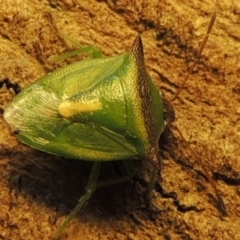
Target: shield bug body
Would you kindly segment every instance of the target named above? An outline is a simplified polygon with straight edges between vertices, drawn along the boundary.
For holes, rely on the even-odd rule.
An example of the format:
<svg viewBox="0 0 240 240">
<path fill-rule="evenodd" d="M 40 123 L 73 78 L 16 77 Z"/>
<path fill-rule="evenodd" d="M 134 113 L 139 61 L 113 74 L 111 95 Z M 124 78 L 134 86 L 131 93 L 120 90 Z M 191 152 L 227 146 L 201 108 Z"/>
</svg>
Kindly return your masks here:
<svg viewBox="0 0 240 240">
<path fill-rule="evenodd" d="M 109 58 L 91 59 L 78 62 L 52 72 L 18 94 L 4 113 L 4 118 L 18 133 L 18 139 L 28 145 L 46 152 L 71 158 L 93 161 L 107 161 L 142 158 L 149 159 L 157 164 L 159 158 L 158 153 L 158 140 L 164 129 L 164 124 L 161 93 L 152 82 L 144 67 L 143 52 L 141 38 L 137 37 L 134 43 L 132 52 Z M 100 142 L 96 146 L 95 139 Z"/>
</svg>

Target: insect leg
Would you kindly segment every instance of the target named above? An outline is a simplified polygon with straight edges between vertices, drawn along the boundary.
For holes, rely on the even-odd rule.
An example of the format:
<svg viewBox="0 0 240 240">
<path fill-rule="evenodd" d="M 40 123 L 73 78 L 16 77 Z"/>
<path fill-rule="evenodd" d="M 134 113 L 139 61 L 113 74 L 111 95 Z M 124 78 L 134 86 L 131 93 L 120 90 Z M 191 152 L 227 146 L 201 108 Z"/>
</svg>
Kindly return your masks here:
<svg viewBox="0 0 240 240">
<path fill-rule="evenodd" d="M 130 181 L 132 179 L 136 172 L 136 168 L 133 160 L 126 160 L 122 161 L 127 171 L 127 174 L 124 176 L 118 179 L 114 179 L 107 181 L 105 181 L 97 183 L 97 188 L 104 187 L 120 183 Z"/>
<path fill-rule="evenodd" d="M 72 211 L 68 217 L 65 221 L 57 231 L 53 238 L 54 239 L 59 239 L 62 233 L 65 229 L 80 211 L 88 200 L 89 200 L 93 193 L 96 189 L 97 187 L 97 183 L 101 166 L 101 162 L 94 162 L 88 182 L 86 189 L 86 193 L 79 199 L 78 203 Z"/>
</svg>

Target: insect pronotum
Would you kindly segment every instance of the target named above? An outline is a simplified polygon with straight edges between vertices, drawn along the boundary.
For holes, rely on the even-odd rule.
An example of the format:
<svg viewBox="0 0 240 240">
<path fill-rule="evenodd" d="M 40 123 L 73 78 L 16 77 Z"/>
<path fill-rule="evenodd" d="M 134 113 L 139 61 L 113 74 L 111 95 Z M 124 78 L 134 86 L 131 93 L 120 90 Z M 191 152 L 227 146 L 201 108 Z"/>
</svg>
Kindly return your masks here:
<svg viewBox="0 0 240 240">
<path fill-rule="evenodd" d="M 59 237 L 62 232 L 91 196 L 96 188 L 107 185 L 109 183 L 98 183 L 98 179 L 101 163 L 105 161 L 122 160 L 127 170 L 127 175 L 112 182 L 112 184 L 127 181 L 135 174 L 133 159 L 146 159 L 152 163 L 153 167 L 150 190 L 155 182 L 160 164 L 160 160 L 158 141 L 166 126 L 171 123 L 171 119 L 164 116 L 166 101 L 159 90 L 153 83 L 145 68 L 142 42 L 141 37 L 137 36 L 131 51 L 114 57 L 91 59 L 81 61 L 56 70 L 41 78 L 37 82 L 20 92 L 4 112 L 4 117 L 7 122 L 17 133 L 17 138 L 22 142 L 36 149 L 53 154 L 69 158 L 93 161 L 93 165 L 86 189 L 86 194 L 80 199 L 78 204 L 57 232 L 55 238 Z M 214 12 L 206 35 L 200 47 L 197 59 L 190 70 L 191 74 L 197 64 L 203 50 L 216 17 L 216 13 Z M 225 211 L 224 204 L 207 170 L 202 166 L 206 175 L 214 188 L 223 213 Z M 0 84 L 6 83 L 8 88 L 14 88 L 17 94 L 19 90 L 5 78 Z M 188 75 L 173 99 L 177 97 L 189 76 Z"/>
</svg>

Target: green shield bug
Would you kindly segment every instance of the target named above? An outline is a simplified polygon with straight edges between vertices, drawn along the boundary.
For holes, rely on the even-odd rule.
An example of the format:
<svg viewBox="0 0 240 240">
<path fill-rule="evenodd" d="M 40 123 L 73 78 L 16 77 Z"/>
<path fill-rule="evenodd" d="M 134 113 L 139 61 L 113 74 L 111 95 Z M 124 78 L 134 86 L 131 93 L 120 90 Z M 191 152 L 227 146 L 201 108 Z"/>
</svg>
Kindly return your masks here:
<svg viewBox="0 0 240 240">
<path fill-rule="evenodd" d="M 160 91 L 154 85 L 144 67 L 142 42 L 140 37 L 136 37 L 132 52 L 115 57 L 86 60 L 72 64 L 57 70 L 42 78 L 36 83 L 19 93 L 4 113 L 4 118 L 18 133 L 18 139 L 28 145 L 46 152 L 71 158 L 93 161 L 105 161 L 129 159 L 146 158 L 158 165 L 158 140 L 165 127 L 162 111 L 162 99 Z M 93 144 L 95 139 L 99 139 L 99 146 Z M 130 117 L 134 121 L 129 121 Z"/>
<path fill-rule="evenodd" d="M 154 85 L 145 69 L 141 39 L 137 36 L 131 52 L 111 58 L 85 60 L 57 70 L 42 78 L 38 82 L 21 92 L 14 100 L 4 114 L 6 120 L 18 133 L 19 140 L 33 147 L 49 153 L 71 158 L 94 161 L 94 163 L 87 187 L 87 192 L 80 200 L 76 208 L 60 230 L 58 236 L 75 214 L 79 211 L 95 189 L 99 186 L 97 182 L 101 161 L 136 159 L 149 159 L 155 168 L 153 176 L 155 176 L 160 163 L 158 144 L 159 137 L 164 130 L 167 123 L 164 119 L 163 99 L 161 93 Z M 132 177 L 134 170 L 131 162 L 124 161 L 129 173 L 126 177 L 115 181 L 117 182 L 126 181 Z M 98 145 L 94 142 L 98 138 Z"/>
<path fill-rule="evenodd" d="M 152 162 L 155 173 L 159 167 L 160 161 L 158 142 L 160 136 L 164 130 L 166 123 L 163 116 L 162 97 L 161 93 L 153 83 L 144 66 L 143 46 L 139 35 L 133 44 L 132 51 L 115 57 L 86 60 L 71 64 L 52 72 L 18 94 L 4 113 L 4 118 L 17 133 L 17 138 L 27 145 L 46 152 L 70 158 L 94 161 L 92 172 L 88 183 L 86 195 L 80 200 L 76 211 L 72 214 L 75 215 L 90 196 L 97 186 L 97 180 L 100 168 L 100 162 L 117 160 L 146 159 Z M 120 182 L 129 180 L 135 172 L 131 162 L 127 161 L 128 176 L 114 182 Z M 64 225 L 63 229 L 73 217 L 71 216 Z"/>
</svg>

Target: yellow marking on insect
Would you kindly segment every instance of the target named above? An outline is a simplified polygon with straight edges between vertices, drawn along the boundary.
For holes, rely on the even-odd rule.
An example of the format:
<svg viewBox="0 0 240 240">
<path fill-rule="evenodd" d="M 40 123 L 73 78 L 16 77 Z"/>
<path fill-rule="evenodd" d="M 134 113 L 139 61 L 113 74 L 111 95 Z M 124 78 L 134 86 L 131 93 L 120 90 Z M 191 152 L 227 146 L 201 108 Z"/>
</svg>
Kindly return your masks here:
<svg viewBox="0 0 240 240">
<path fill-rule="evenodd" d="M 85 103 L 81 102 L 73 102 L 68 100 L 62 101 L 58 107 L 58 111 L 62 117 L 68 118 L 80 113 L 86 112 L 90 112 L 103 109 L 102 108 L 102 103 L 98 101 Z"/>
</svg>

